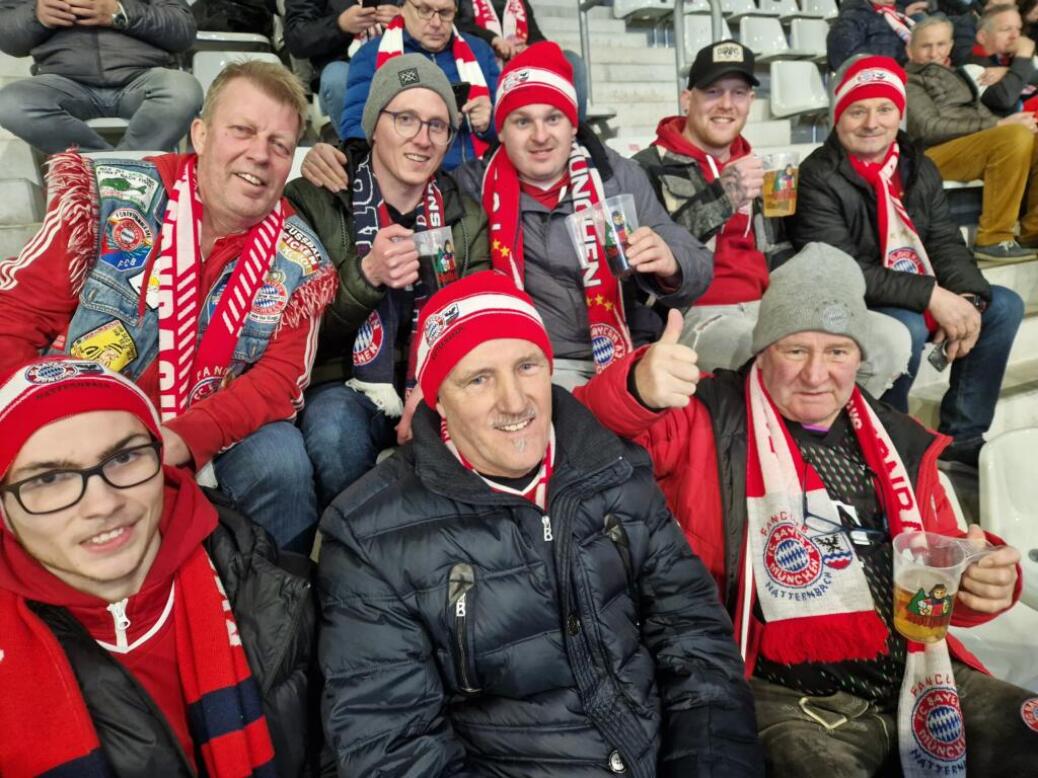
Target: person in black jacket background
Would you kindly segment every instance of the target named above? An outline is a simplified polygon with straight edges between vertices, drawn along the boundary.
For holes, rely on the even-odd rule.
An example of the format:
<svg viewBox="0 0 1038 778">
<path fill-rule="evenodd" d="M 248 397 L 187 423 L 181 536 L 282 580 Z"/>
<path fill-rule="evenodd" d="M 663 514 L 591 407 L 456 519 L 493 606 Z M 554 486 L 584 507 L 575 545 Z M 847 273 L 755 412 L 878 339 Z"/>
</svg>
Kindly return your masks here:
<svg viewBox="0 0 1038 778">
<path fill-rule="evenodd" d="M 452 283 L 431 297 L 421 314 L 418 376 L 425 402 L 413 419 L 414 440 L 339 496 L 322 518 L 324 541 L 319 564 L 319 594 L 323 615 L 319 654 L 326 685 L 321 710 L 340 776 L 488 776 L 589 778 L 621 773 L 637 778 L 735 778 L 764 775 L 752 701 L 730 625 L 708 572 L 691 551 L 664 502 L 645 451 L 606 432 L 573 397 L 551 384 L 551 343 L 532 301 L 502 273 L 484 271 Z"/>
<path fill-rule="evenodd" d="M 911 332 L 913 349 L 908 371 L 881 398 L 903 412 L 908 412 L 908 394 L 918 370 L 923 346 L 931 339 L 952 364 L 949 388 L 941 404 L 939 430 L 955 439 L 941 457 L 975 467 L 984 436 L 991 423 L 1012 344 L 1023 315 L 1023 300 L 1011 289 L 987 284 L 949 213 L 939 170 L 898 127 L 905 108 L 905 72 L 886 56 L 861 59 L 847 69 L 835 91 L 834 128 L 824 144 L 801 163 L 797 210 L 792 226 L 793 242 L 799 248 L 814 240 L 838 247 L 859 261 L 865 276 L 867 306 L 900 320 Z"/>
</svg>

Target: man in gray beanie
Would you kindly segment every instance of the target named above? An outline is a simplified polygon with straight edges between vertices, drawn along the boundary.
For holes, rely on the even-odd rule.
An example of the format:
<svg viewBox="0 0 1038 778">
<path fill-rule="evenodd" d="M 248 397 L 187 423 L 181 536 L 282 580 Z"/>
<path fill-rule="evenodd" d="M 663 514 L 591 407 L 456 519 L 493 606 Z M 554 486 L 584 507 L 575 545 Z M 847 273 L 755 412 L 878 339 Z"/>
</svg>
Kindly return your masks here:
<svg viewBox="0 0 1038 778">
<path fill-rule="evenodd" d="M 693 349 L 678 343 L 683 318 L 673 310 L 662 340 L 629 356 L 575 392 L 608 428 L 645 446 L 653 460 L 656 476 L 693 550 L 711 570 L 733 622 L 756 702 L 757 721 L 769 775 L 809 775 L 822 766 L 834 776 L 874 776 L 900 761 L 905 774 L 920 775 L 954 751 L 956 771 L 984 775 L 1024 770 L 1036 736 L 1019 712 L 1031 693 L 985 675 L 981 664 L 952 637 L 923 653 L 893 629 L 892 537 L 906 528 L 962 536 L 938 479 L 936 459 L 948 440 L 856 388 L 854 377 L 870 341 L 864 276 L 852 257 L 823 243 L 812 243 L 772 274 L 753 335 L 754 359 L 738 371 L 721 370 L 700 380 Z M 1007 547 L 963 572 L 951 624 L 976 626 L 1008 608 L 1017 596 L 1017 551 Z M 934 677 L 951 682 L 954 721 L 910 714 L 949 690 L 934 688 Z M 941 752 L 949 726 L 969 734 Z M 966 536 L 980 545 L 986 534 L 974 524 Z"/>
<path fill-rule="evenodd" d="M 419 54 L 406 54 L 389 60 L 375 73 L 362 119 L 368 143 L 353 142 L 345 149 L 351 188 L 335 193 L 299 178 L 286 187 L 286 195 L 299 213 L 314 227 L 338 270 L 340 289 L 324 316 L 301 428 L 314 468 L 322 508 L 374 464 L 379 451 L 397 442 L 396 425 L 406 435 L 417 399 L 404 405 L 412 383 L 414 366 L 409 357 L 412 329 L 422 303 L 438 286 L 489 266 L 485 215 L 477 202 L 462 194 L 454 178 L 440 169 L 459 123 L 459 113 L 450 84 L 440 68 Z M 450 231 L 436 256 L 420 256 L 414 235 L 447 227 Z"/>
</svg>

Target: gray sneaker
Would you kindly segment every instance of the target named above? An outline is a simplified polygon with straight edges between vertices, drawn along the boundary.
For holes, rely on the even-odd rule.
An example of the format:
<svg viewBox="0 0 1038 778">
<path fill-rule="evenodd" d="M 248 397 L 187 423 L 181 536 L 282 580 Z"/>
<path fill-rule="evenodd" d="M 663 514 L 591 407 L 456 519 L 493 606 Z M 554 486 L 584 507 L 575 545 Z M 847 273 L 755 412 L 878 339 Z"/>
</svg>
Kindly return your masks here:
<svg viewBox="0 0 1038 778">
<path fill-rule="evenodd" d="M 1038 254 L 1034 249 L 1024 248 L 1015 240 L 1010 239 L 994 244 L 985 246 L 975 245 L 973 249 L 974 256 L 979 259 L 1000 262 L 1017 262 L 1038 259 Z"/>
</svg>

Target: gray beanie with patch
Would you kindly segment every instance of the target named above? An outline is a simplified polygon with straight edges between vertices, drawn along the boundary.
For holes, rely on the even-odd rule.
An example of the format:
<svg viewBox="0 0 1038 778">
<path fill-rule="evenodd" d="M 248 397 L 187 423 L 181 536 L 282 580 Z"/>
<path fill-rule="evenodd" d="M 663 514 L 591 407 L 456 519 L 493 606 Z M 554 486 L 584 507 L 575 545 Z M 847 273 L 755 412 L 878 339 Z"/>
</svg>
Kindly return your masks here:
<svg viewBox="0 0 1038 778">
<path fill-rule="evenodd" d="M 757 322 L 753 331 L 752 350 L 755 355 L 787 335 L 807 331 L 816 331 L 849 337 L 856 341 L 865 359 L 870 331 L 869 314 L 864 300 L 866 287 L 862 271 L 854 259 L 841 250 L 820 242 L 811 242 L 771 274 L 768 287 L 762 298 Z"/>
<path fill-rule="evenodd" d="M 362 115 L 362 128 L 366 137 L 370 141 L 380 114 L 383 110 L 399 93 L 411 88 L 423 88 L 431 90 L 440 96 L 446 104 L 451 126 L 456 128 L 458 124 L 458 110 L 451 85 L 443 71 L 429 59 L 419 54 L 407 54 L 390 58 L 377 70 L 371 82 L 368 96 Z"/>
</svg>

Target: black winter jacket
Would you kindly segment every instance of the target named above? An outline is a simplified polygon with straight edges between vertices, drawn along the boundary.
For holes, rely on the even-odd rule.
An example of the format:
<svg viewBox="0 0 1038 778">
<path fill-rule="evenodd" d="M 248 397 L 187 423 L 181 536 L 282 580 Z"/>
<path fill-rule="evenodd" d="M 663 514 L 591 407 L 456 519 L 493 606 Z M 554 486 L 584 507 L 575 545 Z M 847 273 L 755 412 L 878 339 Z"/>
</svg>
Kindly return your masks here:
<svg viewBox="0 0 1038 778">
<path fill-rule="evenodd" d="M 323 619 L 319 651 L 326 682 L 322 712 L 341 776 L 435 778 L 443 776 L 592 778 L 625 771 L 629 776 L 737 777 L 763 774 L 751 696 L 743 678 L 742 664 L 712 579 L 690 550 L 656 486 L 646 452 L 609 434 L 565 390 L 553 389 L 557 451 L 547 514 L 519 496 L 492 491 L 477 475 L 463 468 L 440 440 L 438 417 L 424 405 L 414 418 L 414 441 L 341 494 L 322 517 L 323 544 L 318 577 Z"/>
<path fill-rule="evenodd" d="M 219 511 L 219 525 L 204 543 L 223 584 L 237 622 L 249 664 L 258 685 L 275 752 L 276 773 L 283 778 L 318 775 L 322 735 L 317 715 L 318 680 L 314 658 L 316 611 L 310 580 L 311 564 L 305 557 L 278 551 L 265 532 L 232 509 L 227 498 L 215 490 L 205 490 Z M 116 778 L 195 778 L 181 747 L 158 707 L 126 670 L 90 637 L 89 633 L 65 608 L 30 601 L 29 607 L 50 627 L 69 659 L 98 736 Z"/>
<path fill-rule="evenodd" d="M 935 282 L 935 278 L 887 269 L 881 261 L 875 193 L 870 185 L 856 173 L 833 130 L 822 146 L 801 163 L 797 210 L 791 225 L 794 245 L 798 250 L 811 241 L 827 243 L 846 252 L 858 261 L 866 280 L 866 303 L 871 307 L 891 306 L 921 312 L 927 308 Z M 991 297 L 990 287 L 981 274 L 957 227 L 951 219 L 941 177 L 936 167 L 902 131 L 897 136 L 901 155 L 899 167 L 904 192 L 902 200 L 916 228 L 933 267 L 937 284 L 954 293 L 976 293 L 988 301 Z"/>
<path fill-rule="evenodd" d="M 286 45 L 292 55 L 301 59 L 309 59 L 315 68 L 315 78 L 329 62 L 349 59 L 348 50 L 354 36 L 345 32 L 338 26 L 338 18 L 341 13 L 353 6 L 358 4 L 358 0 L 285 0 L 284 36 Z M 332 117 L 336 122 L 339 117 Z"/>
</svg>

